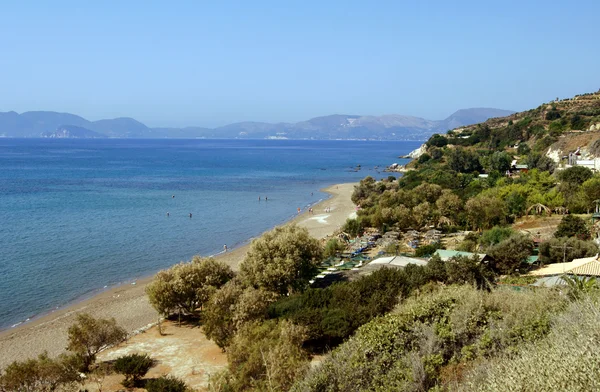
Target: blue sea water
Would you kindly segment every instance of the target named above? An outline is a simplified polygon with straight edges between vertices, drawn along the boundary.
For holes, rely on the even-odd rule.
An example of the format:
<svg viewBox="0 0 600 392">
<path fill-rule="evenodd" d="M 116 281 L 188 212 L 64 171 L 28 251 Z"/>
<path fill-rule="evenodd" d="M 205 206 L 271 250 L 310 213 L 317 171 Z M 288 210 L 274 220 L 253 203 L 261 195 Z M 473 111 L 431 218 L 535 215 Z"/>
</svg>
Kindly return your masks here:
<svg viewBox="0 0 600 392">
<path fill-rule="evenodd" d="M 368 175 L 380 178 L 388 176 L 373 169 L 402 161 L 399 157 L 418 147 L 421 142 L 308 141 L 270 140 L 90 140 L 0 139 L 0 328 L 4 328 L 90 295 L 103 288 L 148 275 L 197 254 L 210 255 L 220 252 L 224 244 L 234 247 L 293 217 L 298 207 L 304 208 L 328 196 L 318 190 L 330 184 L 358 181 Z M 359 164 L 363 167 L 358 173 L 351 170 Z"/>
</svg>

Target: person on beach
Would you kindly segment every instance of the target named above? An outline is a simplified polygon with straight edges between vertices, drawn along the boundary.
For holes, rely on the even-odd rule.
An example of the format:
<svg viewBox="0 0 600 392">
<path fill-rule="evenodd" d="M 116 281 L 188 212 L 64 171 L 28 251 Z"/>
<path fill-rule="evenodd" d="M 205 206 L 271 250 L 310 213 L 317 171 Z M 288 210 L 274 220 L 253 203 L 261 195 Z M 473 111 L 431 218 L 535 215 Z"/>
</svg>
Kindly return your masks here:
<svg viewBox="0 0 600 392">
<path fill-rule="evenodd" d="M 226 243 L 223 247 L 224 250 L 222 251 L 227 252 L 228 249 Z"/>
<path fill-rule="evenodd" d="M 297 208 L 297 213 L 300 214 L 301 210 L 300 208 Z"/>
</svg>

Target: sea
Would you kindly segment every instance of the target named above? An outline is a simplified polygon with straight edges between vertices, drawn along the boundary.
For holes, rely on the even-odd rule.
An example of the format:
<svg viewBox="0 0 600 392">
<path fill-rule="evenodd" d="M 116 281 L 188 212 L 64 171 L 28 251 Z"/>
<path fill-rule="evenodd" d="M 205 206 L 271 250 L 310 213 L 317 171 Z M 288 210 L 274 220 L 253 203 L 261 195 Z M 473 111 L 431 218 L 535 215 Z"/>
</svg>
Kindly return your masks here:
<svg viewBox="0 0 600 392">
<path fill-rule="evenodd" d="M 242 245 L 267 230 L 292 218 L 298 208 L 306 208 L 328 197 L 319 189 L 336 183 L 355 182 L 369 175 L 379 179 L 389 176 L 381 170 L 392 163 L 407 163 L 398 157 L 418 148 L 422 142 L 255 140 L 184 140 L 82 139 L 0 139 L 0 329 L 10 328 L 119 284 L 128 284 L 195 255 L 209 256 L 221 252 L 225 243 L 230 248 Z"/>
</svg>

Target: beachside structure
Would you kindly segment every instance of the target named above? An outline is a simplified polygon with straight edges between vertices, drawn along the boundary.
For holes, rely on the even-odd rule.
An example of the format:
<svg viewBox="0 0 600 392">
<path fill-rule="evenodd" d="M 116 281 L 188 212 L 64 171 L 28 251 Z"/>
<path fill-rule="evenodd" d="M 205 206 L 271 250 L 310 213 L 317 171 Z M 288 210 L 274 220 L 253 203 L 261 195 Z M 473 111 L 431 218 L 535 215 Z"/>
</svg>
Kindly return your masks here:
<svg viewBox="0 0 600 392">
<path fill-rule="evenodd" d="M 537 270 L 530 272 L 529 275 L 542 277 L 557 276 L 565 274 L 583 276 L 600 276 L 600 265 L 599 254 L 591 257 L 575 259 L 570 262 L 549 264 Z"/>
<path fill-rule="evenodd" d="M 389 257 L 382 257 L 371 261 L 368 265 L 385 265 L 399 267 L 405 267 L 410 264 L 414 264 L 416 265 L 423 266 L 427 265 L 427 261 L 422 259 L 403 256 L 391 256 Z"/>
<path fill-rule="evenodd" d="M 447 261 L 452 258 L 458 256 L 464 256 L 469 257 L 477 256 L 481 262 L 492 260 L 488 255 L 484 254 L 480 254 L 468 252 L 451 250 L 438 249 L 434 254 L 440 257 L 442 261 Z"/>
</svg>

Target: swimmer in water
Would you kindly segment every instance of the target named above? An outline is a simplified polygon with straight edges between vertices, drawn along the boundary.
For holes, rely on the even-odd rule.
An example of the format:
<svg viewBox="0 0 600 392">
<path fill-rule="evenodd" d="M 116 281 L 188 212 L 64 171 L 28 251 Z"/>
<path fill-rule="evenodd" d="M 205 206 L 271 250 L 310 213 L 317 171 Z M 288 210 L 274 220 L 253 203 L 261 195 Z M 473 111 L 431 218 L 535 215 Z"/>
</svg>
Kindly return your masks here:
<svg viewBox="0 0 600 392">
<path fill-rule="evenodd" d="M 172 195 L 172 198 L 175 198 L 175 195 Z"/>
<path fill-rule="evenodd" d="M 192 213 L 189 213 L 189 217 L 192 218 Z"/>
<path fill-rule="evenodd" d="M 166 214 L 168 218 L 170 215 L 170 213 L 168 212 Z"/>
</svg>

